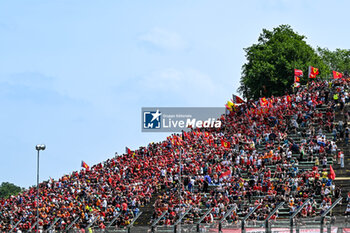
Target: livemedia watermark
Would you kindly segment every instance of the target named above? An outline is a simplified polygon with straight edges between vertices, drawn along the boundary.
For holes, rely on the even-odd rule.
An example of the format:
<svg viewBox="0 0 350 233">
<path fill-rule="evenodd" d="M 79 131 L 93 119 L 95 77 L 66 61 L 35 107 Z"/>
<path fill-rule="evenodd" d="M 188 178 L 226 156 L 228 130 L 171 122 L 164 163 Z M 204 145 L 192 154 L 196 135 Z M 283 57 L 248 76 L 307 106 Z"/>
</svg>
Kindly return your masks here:
<svg viewBox="0 0 350 233">
<path fill-rule="evenodd" d="M 143 107 L 141 110 L 142 115 L 141 118 L 141 126 L 142 132 L 180 132 L 187 129 L 192 128 L 219 128 L 223 125 L 220 119 L 221 114 L 225 114 L 225 107 Z"/>
</svg>

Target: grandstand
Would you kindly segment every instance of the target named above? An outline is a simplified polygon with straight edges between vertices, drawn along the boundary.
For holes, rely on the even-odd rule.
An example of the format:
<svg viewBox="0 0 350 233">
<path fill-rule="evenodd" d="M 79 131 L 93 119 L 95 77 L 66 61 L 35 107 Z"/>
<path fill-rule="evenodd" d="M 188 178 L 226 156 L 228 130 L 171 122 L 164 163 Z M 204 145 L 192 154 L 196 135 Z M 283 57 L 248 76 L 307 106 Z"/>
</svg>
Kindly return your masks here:
<svg viewBox="0 0 350 233">
<path fill-rule="evenodd" d="M 86 169 L 66 175 L 58 180 L 51 179 L 40 184 L 39 202 L 36 201 L 36 188 L 31 188 L 18 195 L 0 201 L 0 232 L 34 232 L 37 223 L 42 231 L 55 232 L 79 232 L 83 229 L 96 232 L 123 232 L 127 231 L 142 232 L 150 231 L 167 232 L 180 231 L 225 232 L 248 231 L 289 231 L 291 226 L 318 229 L 321 223 L 327 225 L 329 231 L 345 230 L 350 228 L 350 220 L 344 216 L 350 215 L 350 161 L 348 141 L 349 137 L 349 108 L 350 98 L 348 94 L 350 79 L 343 78 L 335 80 L 321 80 L 299 88 L 295 92 L 285 96 L 268 98 L 266 106 L 260 106 L 260 101 L 249 101 L 240 105 L 237 109 L 220 117 L 223 124 L 220 129 L 191 129 L 190 131 L 172 135 L 162 142 L 152 143 L 131 153 L 115 157 Z M 40 220 L 36 221 L 36 206 L 39 206 Z M 179 165 L 180 153 L 183 159 L 181 169 Z M 336 222 L 340 228 L 334 228 Z M 341 98 L 333 98 L 337 94 Z"/>
</svg>

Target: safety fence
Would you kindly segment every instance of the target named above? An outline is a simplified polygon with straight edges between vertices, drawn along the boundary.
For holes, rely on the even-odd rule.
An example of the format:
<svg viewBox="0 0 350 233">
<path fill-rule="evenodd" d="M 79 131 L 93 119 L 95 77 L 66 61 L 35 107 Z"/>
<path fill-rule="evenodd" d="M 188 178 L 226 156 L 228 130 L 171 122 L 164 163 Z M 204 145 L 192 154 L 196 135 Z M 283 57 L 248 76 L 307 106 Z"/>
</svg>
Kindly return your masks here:
<svg viewBox="0 0 350 233">
<path fill-rule="evenodd" d="M 298 213 L 311 201 L 308 198 L 289 218 L 277 219 L 271 217 L 284 205 L 284 202 L 279 203 L 275 209 L 271 211 L 267 217 L 262 221 L 251 220 L 251 215 L 259 208 L 260 204 L 251 209 L 244 217 L 239 220 L 235 221 L 227 219 L 234 209 L 234 207 L 230 207 L 223 217 L 211 223 L 203 223 L 204 218 L 211 213 L 212 209 L 208 209 L 194 224 L 183 224 L 181 220 L 191 211 L 191 207 L 186 210 L 177 220 L 173 225 L 159 225 L 160 220 L 165 216 L 166 211 L 154 221 L 151 226 L 134 226 L 135 221 L 142 215 L 142 211 L 138 213 L 129 225 L 121 228 L 114 224 L 118 217 L 118 215 L 105 227 L 101 229 L 96 223 L 97 217 L 92 221 L 83 229 L 77 229 L 73 224 L 79 220 L 79 216 L 63 230 L 57 230 L 56 224 L 59 220 L 55 219 L 47 229 L 39 229 L 39 232 L 55 233 L 57 232 L 78 233 L 111 233 L 126 232 L 130 233 L 147 232 L 157 232 L 161 233 L 172 232 L 176 233 L 181 232 L 202 232 L 249 233 L 256 233 L 261 232 L 270 233 L 274 232 L 291 233 L 311 233 L 315 232 L 324 233 L 350 233 L 350 216 L 328 216 L 332 209 L 341 202 L 342 197 L 333 202 L 330 207 L 319 216 L 312 218 L 299 218 Z M 28 232 L 36 232 L 36 223 L 35 223 Z M 19 223 L 18 221 L 10 232 L 18 232 L 16 228 Z"/>
</svg>

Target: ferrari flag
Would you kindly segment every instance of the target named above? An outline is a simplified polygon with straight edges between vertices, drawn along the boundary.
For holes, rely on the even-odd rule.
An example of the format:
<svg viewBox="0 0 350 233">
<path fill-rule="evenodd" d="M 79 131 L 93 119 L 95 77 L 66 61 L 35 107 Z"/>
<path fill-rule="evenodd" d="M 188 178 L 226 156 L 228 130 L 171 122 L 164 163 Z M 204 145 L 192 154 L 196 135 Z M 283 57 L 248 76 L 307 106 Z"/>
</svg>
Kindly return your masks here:
<svg viewBox="0 0 350 233">
<path fill-rule="evenodd" d="M 260 98 L 259 103 L 260 101 L 260 105 L 264 107 L 265 106 L 267 106 L 268 102 L 266 98 L 264 97 L 262 98 Z"/>
<path fill-rule="evenodd" d="M 89 166 L 83 161 L 82 160 L 81 167 L 82 167 L 86 169 L 89 169 Z"/>
<path fill-rule="evenodd" d="M 343 74 L 339 72 L 335 71 L 333 71 L 333 77 L 334 79 L 338 79 L 343 77 Z"/>
<path fill-rule="evenodd" d="M 246 103 L 245 102 L 241 97 L 240 99 L 240 97 L 233 94 L 233 97 L 232 102 L 236 104 Z"/>
<path fill-rule="evenodd" d="M 230 146 L 230 142 L 227 141 L 222 139 L 221 141 L 221 145 L 225 148 L 229 148 Z"/>
<path fill-rule="evenodd" d="M 319 69 L 311 66 L 309 66 L 309 78 L 316 78 L 316 77 L 319 73 Z"/>
<path fill-rule="evenodd" d="M 294 75 L 298 77 L 302 77 L 303 75 L 303 71 L 298 69 L 295 69 L 294 71 Z"/>
</svg>

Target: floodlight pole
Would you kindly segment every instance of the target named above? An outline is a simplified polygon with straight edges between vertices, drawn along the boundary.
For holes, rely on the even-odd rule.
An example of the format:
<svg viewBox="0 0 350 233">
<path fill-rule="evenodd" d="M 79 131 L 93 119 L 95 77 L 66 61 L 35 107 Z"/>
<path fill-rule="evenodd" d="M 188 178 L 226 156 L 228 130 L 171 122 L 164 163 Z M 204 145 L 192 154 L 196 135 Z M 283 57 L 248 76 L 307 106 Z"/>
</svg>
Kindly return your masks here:
<svg viewBox="0 0 350 233">
<path fill-rule="evenodd" d="M 39 153 L 40 149 L 37 149 L 37 193 L 36 200 L 37 200 L 36 204 L 37 223 L 36 229 L 38 230 L 36 230 L 38 233 L 39 223 Z"/>
<path fill-rule="evenodd" d="M 36 202 L 37 221 L 36 230 L 38 233 L 39 227 L 39 156 L 40 150 L 45 150 L 46 146 L 43 144 L 38 144 L 37 146 L 36 144 L 37 156 L 37 193 L 36 197 L 37 203 Z"/>
</svg>

